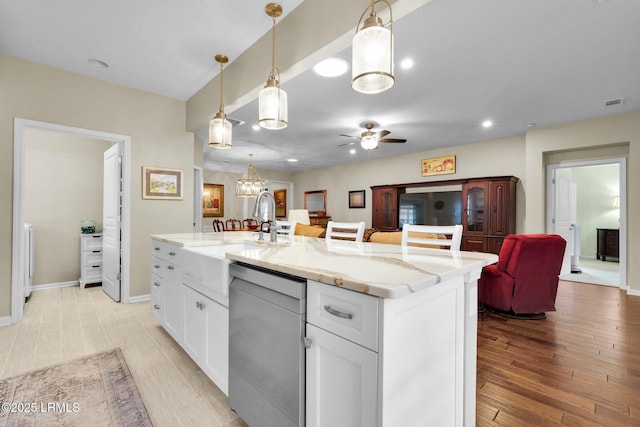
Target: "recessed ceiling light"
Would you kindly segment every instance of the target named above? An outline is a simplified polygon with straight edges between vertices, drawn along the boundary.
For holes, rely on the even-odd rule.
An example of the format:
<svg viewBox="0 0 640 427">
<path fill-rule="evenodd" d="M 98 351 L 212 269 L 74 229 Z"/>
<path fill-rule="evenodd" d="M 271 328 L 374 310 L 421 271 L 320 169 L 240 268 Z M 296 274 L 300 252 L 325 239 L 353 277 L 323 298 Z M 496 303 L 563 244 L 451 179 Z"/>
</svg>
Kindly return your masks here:
<svg viewBox="0 0 640 427">
<path fill-rule="evenodd" d="M 258 124 L 254 124 L 252 127 L 253 130 L 256 131 L 260 130 L 260 126 Z"/>
<path fill-rule="evenodd" d="M 93 58 L 89 58 L 88 60 L 89 64 L 90 64 L 95 67 L 98 68 L 104 69 L 109 68 L 109 64 L 105 62 L 98 59 Z"/>
<path fill-rule="evenodd" d="M 353 149 L 350 149 L 349 153 L 353 155 L 356 154 L 356 149 L 352 148 Z"/>
<path fill-rule="evenodd" d="M 337 57 L 331 57 L 322 61 L 314 66 L 313 69 L 318 75 L 325 77 L 335 77 L 339 76 L 343 74 L 348 70 L 349 64 L 345 59 Z"/>
<path fill-rule="evenodd" d="M 486 120 L 482 123 L 482 127 L 485 128 L 491 128 L 493 126 L 493 122 L 490 120 Z"/>
<path fill-rule="evenodd" d="M 524 127 L 528 128 L 532 128 L 536 126 L 536 123 L 531 122 L 524 125 L 526 126 Z"/>
<path fill-rule="evenodd" d="M 414 61 L 410 58 L 405 58 L 407 59 L 403 59 L 400 63 L 401 68 L 406 70 L 412 68 L 414 64 Z"/>
<path fill-rule="evenodd" d="M 289 158 L 285 160 L 289 161 L 287 162 L 293 162 L 291 163 L 296 162 L 298 161 L 298 160 L 294 158 Z"/>
</svg>

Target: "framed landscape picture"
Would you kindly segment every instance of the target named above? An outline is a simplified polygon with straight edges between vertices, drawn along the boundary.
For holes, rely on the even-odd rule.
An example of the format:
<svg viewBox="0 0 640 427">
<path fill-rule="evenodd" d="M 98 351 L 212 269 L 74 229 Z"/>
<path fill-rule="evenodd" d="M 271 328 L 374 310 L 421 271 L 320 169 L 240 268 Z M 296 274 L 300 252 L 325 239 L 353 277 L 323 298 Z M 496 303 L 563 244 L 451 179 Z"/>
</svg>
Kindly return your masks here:
<svg viewBox="0 0 640 427">
<path fill-rule="evenodd" d="M 182 200 L 183 182 L 181 170 L 156 167 L 150 167 L 142 166 L 142 199 Z"/>
<path fill-rule="evenodd" d="M 356 191 L 349 191 L 349 208 L 365 208 L 365 190 L 358 190 Z"/>
<path fill-rule="evenodd" d="M 218 184 L 213 184 L 205 183 L 203 186 L 203 217 L 224 217 L 224 185 Z"/>
</svg>

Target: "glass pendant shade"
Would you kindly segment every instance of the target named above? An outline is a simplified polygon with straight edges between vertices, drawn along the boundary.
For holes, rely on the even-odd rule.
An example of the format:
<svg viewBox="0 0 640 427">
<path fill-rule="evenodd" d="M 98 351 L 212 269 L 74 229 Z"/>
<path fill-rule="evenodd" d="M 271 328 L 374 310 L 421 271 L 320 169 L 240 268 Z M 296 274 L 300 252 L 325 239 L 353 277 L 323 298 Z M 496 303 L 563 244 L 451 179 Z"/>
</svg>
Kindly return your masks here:
<svg viewBox="0 0 640 427">
<path fill-rule="evenodd" d="M 381 20 L 374 14 L 374 1 L 371 7 L 371 15 L 366 19 L 362 28 L 355 35 L 352 42 L 352 87 L 355 91 L 366 94 L 376 94 L 390 89 L 394 84 L 394 68 L 393 35 L 391 29 L 384 26 Z"/>
<path fill-rule="evenodd" d="M 215 55 L 215 59 L 220 65 L 220 104 L 219 109 L 215 116 L 209 123 L 209 141 L 208 145 L 213 148 L 220 149 L 228 149 L 232 147 L 232 125 L 226 118 L 226 114 L 224 113 L 223 94 L 223 64 L 228 63 L 228 57 L 221 54 Z"/>
<path fill-rule="evenodd" d="M 210 121 L 209 126 L 209 146 L 218 149 L 228 149 L 232 147 L 232 126 L 230 122 L 226 120 L 225 116 L 218 113 L 215 118 Z"/>
<path fill-rule="evenodd" d="M 250 160 L 248 169 L 243 178 L 236 180 L 236 197 L 257 197 L 259 193 L 265 190 L 265 182 L 260 177 L 253 167 L 251 160 L 253 154 L 249 154 Z"/>
<path fill-rule="evenodd" d="M 259 118 L 258 123 L 260 127 L 274 130 L 287 128 L 288 123 L 287 98 L 287 93 L 279 87 L 279 83 L 271 84 L 267 81 L 267 85 L 259 92 Z"/>
<path fill-rule="evenodd" d="M 366 150 L 370 150 L 375 149 L 378 145 L 378 141 L 376 137 L 369 135 L 368 135 L 361 138 L 361 147 Z"/>
</svg>

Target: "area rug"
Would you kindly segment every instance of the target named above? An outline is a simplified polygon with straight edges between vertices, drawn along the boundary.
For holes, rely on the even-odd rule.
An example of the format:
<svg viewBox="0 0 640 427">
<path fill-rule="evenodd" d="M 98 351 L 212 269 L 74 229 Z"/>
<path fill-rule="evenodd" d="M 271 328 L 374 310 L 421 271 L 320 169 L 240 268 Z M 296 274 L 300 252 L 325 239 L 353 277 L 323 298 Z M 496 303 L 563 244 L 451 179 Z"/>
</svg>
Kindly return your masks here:
<svg viewBox="0 0 640 427">
<path fill-rule="evenodd" d="M 136 386 L 120 349 L 115 349 L 77 359 L 10 378 L 0 380 L 0 427 L 27 426 L 152 426 Z"/>
</svg>

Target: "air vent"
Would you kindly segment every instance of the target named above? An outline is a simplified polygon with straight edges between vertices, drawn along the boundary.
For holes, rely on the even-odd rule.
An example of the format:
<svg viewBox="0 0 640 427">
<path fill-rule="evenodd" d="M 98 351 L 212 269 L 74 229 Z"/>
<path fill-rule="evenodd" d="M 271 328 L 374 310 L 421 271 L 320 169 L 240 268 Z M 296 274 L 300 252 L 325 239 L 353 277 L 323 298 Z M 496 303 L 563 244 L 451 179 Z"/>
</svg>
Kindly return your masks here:
<svg viewBox="0 0 640 427">
<path fill-rule="evenodd" d="M 604 102 L 605 107 L 609 107 L 621 105 L 624 103 L 624 98 L 617 98 L 619 99 L 615 99 L 607 101 Z"/>
<path fill-rule="evenodd" d="M 226 117 L 226 121 L 227 120 L 231 123 L 232 127 L 236 127 L 241 125 L 245 123 L 244 121 L 239 120 L 228 117 Z"/>
</svg>

